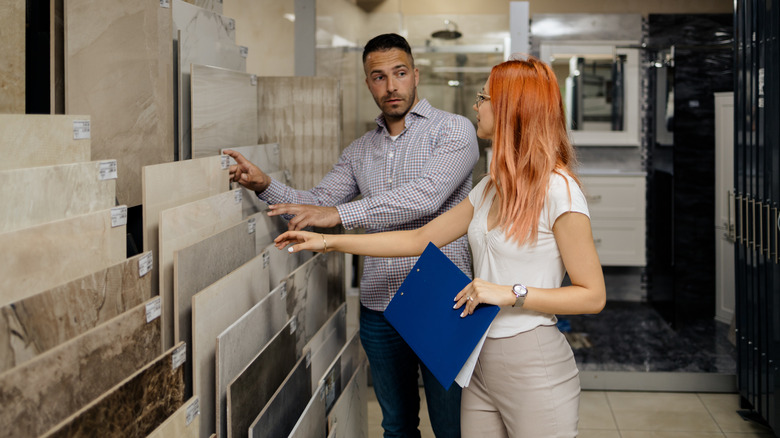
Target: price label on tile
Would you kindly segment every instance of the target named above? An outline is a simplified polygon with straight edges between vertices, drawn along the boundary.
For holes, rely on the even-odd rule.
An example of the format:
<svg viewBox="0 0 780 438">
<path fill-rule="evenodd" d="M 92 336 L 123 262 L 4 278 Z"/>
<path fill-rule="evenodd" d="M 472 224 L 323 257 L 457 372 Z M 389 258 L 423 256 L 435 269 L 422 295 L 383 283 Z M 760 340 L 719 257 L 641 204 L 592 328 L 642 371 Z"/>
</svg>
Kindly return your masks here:
<svg viewBox="0 0 780 438">
<path fill-rule="evenodd" d="M 264 269 L 268 267 L 270 263 L 270 255 L 267 251 L 262 254 L 263 260 L 263 267 Z"/>
<path fill-rule="evenodd" d="M 90 139 L 90 120 L 73 120 L 73 139 L 76 140 L 86 139 Z"/>
<path fill-rule="evenodd" d="M 128 211 L 126 206 L 121 206 L 119 207 L 115 207 L 111 209 L 111 220 L 112 228 L 127 225 L 127 219 Z"/>
<path fill-rule="evenodd" d="M 229 19 L 228 22 L 228 29 L 231 30 L 235 30 L 235 20 L 233 19 Z"/>
<path fill-rule="evenodd" d="M 175 349 L 172 355 L 172 369 L 176 369 L 180 367 L 186 360 L 186 343 Z"/>
<path fill-rule="evenodd" d="M 285 299 L 287 295 L 287 287 L 286 282 L 282 284 L 280 292 L 280 297 L 281 299 Z"/>
<path fill-rule="evenodd" d="M 153 254 L 154 253 L 150 252 L 140 258 L 138 263 L 139 269 L 139 278 L 144 276 L 152 271 L 153 265 Z"/>
<path fill-rule="evenodd" d="M 256 86 L 257 84 L 257 75 L 253 74 L 250 77 L 250 82 L 252 86 Z"/>
<path fill-rule="evenodd" d="M 236 204 L 240 204 L 241 203 L 243 198 L 242 192 L 243 191 L 239 189 L 235 191 L 235 202 Z"/>
<path fill-rule="evenodd" d="M 254 234 L 256 230 L 256 218 L 250 218 L 248 222 L 248 234 Z"/>
<path fill-rule="evenodd" d="M 309 350 L 306 352 L 305 359 L 305 365 L 307 368 L 310 367 L 311 363 L 311 350 Z"/>
<path fill-rule="evenodd" d="M 199 398 L 196 396 L 191 404 L 187 407 L 186 412 L 186 425 L 189 426 L 192 422 L 200 413 L 199 402 Z"/>
<path fill-rule="evenodd" d="M 117 160 L 109 160 L 107 161 L 103 161 L 99 163 L 99 180 L 106 180 L 117 179 Z"/>
<path fill-rule="evenodd" d="M 290 334 L 294 334 L 297 329 L 297 316 L 293 316 L 290 322 Z"/>
<path fill-rule="evenodd" d="M 229 168 L 230 162 L 230 156 L 226 155 L 222 155 L 221 158 L 221 166 L 222 170 L 226 170 Z"/>
<path fill-rule="evenodd" d="M 249 50 L 247 46 L 239 46 L 240 55 L 244 58 L 247 58 L 248 56 L 248 50 Z"/>
<path fill-rule="evenodd" d="M 170 8 L 170 1 L 168 0 L 160 0 L 160 7 L 165 8 Z"/>
<path fill-rule="evenodd" d="M 161 298 L 157 297 L 146 305 L 146 319 L 147 323 L 149 323 L 157 318 L 161 316 Z"/>
</svg>

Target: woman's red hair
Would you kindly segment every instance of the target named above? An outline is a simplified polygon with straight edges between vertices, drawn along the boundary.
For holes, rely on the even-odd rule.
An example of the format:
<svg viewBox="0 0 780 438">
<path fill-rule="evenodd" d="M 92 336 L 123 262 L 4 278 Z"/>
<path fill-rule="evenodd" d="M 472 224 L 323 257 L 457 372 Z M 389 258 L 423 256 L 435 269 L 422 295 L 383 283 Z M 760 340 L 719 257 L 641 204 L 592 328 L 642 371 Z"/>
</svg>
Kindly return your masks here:
<svg viewBox="0 0 780 438">
<path fill-rule="evenodd" d="M 551 174 L 565 171 L 580 185 L 572 168 L 576 162 L 575 154 L 567 133 L 564 111 L 557 79 L 548 65 L 533 56 L 524 60 L 510 60 L 494 66 L 487 84 L 495 122 L 492 142 L 493 154 L 488 185 L 488 189 L 496 187 L 499 210 L 499 224 L 510 238 L 520 244 L 536 242 L 539 220 L 546 198 Z"/>
</svg>

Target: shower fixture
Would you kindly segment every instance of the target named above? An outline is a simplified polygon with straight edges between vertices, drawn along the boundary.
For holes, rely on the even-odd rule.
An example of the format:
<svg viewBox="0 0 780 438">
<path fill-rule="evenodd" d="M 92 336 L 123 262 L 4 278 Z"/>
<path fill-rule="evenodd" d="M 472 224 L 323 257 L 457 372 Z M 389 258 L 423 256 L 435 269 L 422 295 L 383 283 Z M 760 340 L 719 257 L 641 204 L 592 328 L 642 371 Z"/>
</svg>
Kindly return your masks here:
<svg viewBox="0 0 780 438">
<path fill-rule="evenodd" d="M 463 34 L 457 30 L 457 24 L 449 20 L 444 20 L 445 25 L 445 29 L 433 32 L 431 35 L 434 38 L 446 40 L 452 40 L 460 38 Z"/>
</svg>

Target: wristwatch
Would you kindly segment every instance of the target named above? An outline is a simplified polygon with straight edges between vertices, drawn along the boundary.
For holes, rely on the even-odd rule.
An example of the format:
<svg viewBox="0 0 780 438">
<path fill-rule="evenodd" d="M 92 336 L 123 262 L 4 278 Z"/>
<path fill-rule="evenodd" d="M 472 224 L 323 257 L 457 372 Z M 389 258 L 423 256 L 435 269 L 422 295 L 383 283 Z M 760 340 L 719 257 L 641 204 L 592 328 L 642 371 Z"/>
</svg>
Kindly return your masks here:
<svg viewBox="0 0 780 438">
<path fill-rule="evenodd" d="M 514 284 L 512 287 L 512 293 L 516 296 L 516 300 L 513 307 L 522 307 L 528 292 L 527 287 L 522 284 Z"/>
</svg>

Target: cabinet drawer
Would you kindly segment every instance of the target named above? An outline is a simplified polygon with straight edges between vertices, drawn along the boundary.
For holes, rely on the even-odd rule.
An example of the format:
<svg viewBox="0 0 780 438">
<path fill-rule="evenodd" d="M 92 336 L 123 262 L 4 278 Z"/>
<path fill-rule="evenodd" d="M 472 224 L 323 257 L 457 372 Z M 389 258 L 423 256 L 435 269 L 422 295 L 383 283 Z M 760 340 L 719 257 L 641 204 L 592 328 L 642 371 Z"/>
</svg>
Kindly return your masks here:
<svg viewBox="0 0 780 438">
<path fill-rule="evenodd" d="M 645 215 L 645 178 L 641 176 L 610 176 L 604 177 L 594 176 L 581 177 L 591 217 L 595 219 L 616 219 L 621 218 L 644 219 Z"/>
<path fill-rule="evenodd" d="M 602 266 L 642 266 L 646 265 L 645 254 L 645 219 L 611 220 L 596 220 L 591 223 L 594 241 Z"/>
</svg>

